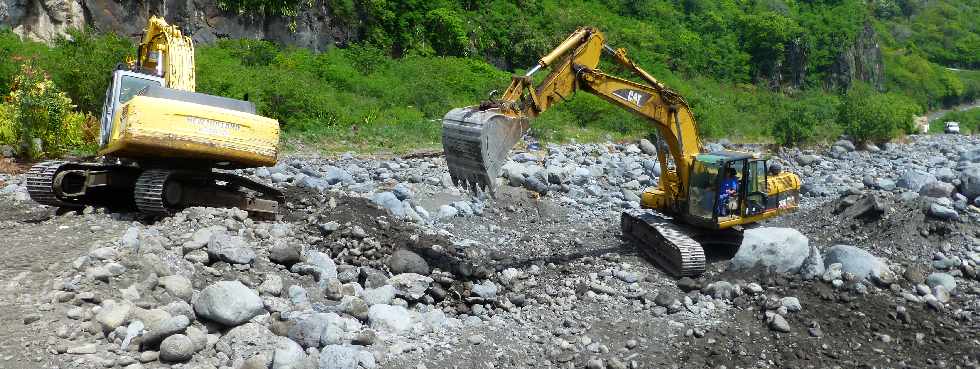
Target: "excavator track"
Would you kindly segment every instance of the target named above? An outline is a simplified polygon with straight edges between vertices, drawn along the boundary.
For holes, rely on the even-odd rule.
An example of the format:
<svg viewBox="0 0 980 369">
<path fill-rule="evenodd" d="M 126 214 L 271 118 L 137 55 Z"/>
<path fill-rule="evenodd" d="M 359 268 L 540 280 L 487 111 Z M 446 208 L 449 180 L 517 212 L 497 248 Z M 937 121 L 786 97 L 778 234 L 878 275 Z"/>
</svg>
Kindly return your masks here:
<svg viewBox="0 0 980 369">
<path fill-rule="evenodd" d="M 284 195 L 277 189 L 231 173 L 158 169 L 150 169 L 142 172 L 135 184 L 134 203 L 141 213 L 152 216 L 167 216 L 189 206 L 237 207 L 261 218 L 274 218 L 285 200 Z M 256 192 L 258 196 L 246 194 L 240 191 L 241 187 Z M 217 185 L 216 181 L 224 182 L 224 185 Z"/>
<path fill-rule="evenodd" d="M 27 190 L 32 200 L 41 204 L 56 207 L 81 207 L 82 205 L 76 203 L 60 200 L 56 193 L 54 186 L 54 181 L 57 173 L 70 163 L 65 161 L 45 161 L 32 166 L 30 170 L 26 173 L 27 183 Z"/>
<path fill-rule="evenodd" d="M 174 209 L 168 207 L 165 197 L 165 190 L 167 182 L 173 172 L 168 170 L 147 170 L 142 172 L 136 182 L 134 192 L 134 202 L 139 211 L 147 215 L 156 216 L 164 216 L 172 214 Z"/>
<path fill-rule="evenodd" d="M 680 226 L 674 223 L 672 218 L 650 209 L 629 209 L 622 212 L 621 225 L 623 236 L 631 241 L 647 256 L 656 262 L 669 273 L 676 276 L 698 276 L 705 271 L 706 260 L 704 251 L 700 243 L 687 235 Z"/>
<path fill-rule="evenodd" d="M 524 134 L 528 128 L 528 120 L 507 116 L 494 108 L 483 110 L 477 107 L 452 109 L 443 119 L 442 140 L 450 175 L 456 185 L 475 191 L 485 190 L 492 194 L 495 188 L 495 182 L 502 166 L 506 161 L 508 152 Z"/>
</svg>

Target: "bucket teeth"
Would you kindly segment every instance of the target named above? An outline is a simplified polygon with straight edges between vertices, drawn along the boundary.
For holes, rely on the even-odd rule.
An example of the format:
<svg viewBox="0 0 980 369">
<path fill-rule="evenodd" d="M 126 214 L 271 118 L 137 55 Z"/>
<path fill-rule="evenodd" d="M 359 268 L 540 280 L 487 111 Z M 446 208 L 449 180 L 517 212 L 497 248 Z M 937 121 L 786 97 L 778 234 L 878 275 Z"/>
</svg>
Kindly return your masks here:
<svg viewBox="0 0 980 369">
<path fill-rule="evenodd" d="M 527 119 L 513 117 L 503 114 L 497 109 L 480 110 L 476 107 L 468 107 L 455 109 L 447 113 L 443 120 L 442 140 L 450 175 L 454 184 L 473 192 L 485 191 L 493 194 L 496 179 L 509 151 L 528 129 Z"/>
</svg>

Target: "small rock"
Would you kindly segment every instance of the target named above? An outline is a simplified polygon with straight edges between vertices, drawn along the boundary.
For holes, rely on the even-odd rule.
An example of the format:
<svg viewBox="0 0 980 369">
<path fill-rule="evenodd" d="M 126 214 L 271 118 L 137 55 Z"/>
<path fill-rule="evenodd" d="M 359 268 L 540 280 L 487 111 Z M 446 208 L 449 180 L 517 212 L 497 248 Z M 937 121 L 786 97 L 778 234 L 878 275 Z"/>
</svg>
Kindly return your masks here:
<svg viewBox="0 0 980 369">
<path fill-rule="evenodd" d="M 769 323 L 769 327 L 773 330 L 779 332 L 787 333 L 791 331 L 789 323 L 782 316 L 778 314 L 773 314 Z"/>
<path fill-rule="evenodd" d="M 430 271 L 428 263 L 419 255 L 411 251 L 403 249 L 399 249 L 392 253 L 386 262 L 393 274 L 409 273 L 413 273 L 421 275 L 428 275 Z"/>
</svg>

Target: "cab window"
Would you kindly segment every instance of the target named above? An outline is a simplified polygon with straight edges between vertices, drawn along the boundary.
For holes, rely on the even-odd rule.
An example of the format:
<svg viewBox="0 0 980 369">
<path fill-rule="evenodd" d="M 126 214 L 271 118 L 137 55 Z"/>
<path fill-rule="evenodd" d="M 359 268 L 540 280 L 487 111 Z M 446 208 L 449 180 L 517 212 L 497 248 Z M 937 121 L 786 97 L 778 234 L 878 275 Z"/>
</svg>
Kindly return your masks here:
<svg viewBox="0 0 980 369">
<path fill-rule="evenodd" d="M 689 213 L 693 216 L 705 219 L 712 219 L 714 215 L 714 206 L 717 195 L 718 181 L 720 166 L 718 162 L 712 162 L 696 160 L 693 167 L 689 192 Z"/>
<path fill-rule="evenodd" d="M 130 100 L 140 91 L 147 86 L 153 84 L 159 85 L 159 83 L 155 81 L 131 76 L 121 76 L 118 103 L 120 104 L 124 104 Z"/>
</svg>

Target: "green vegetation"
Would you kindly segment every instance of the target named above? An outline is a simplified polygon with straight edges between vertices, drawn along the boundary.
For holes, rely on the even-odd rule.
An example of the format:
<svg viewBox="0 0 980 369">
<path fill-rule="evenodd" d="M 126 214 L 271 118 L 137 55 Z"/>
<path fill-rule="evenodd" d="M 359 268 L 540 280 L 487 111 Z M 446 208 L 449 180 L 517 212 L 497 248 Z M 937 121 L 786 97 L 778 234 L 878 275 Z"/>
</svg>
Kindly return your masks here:
<svg viewBox="0 0 980 369">
<path fill-rule="evenodd" d="M 860 141 L 884 141 L 903 133 L 914 131 L 913 118 L 915 114 L 919 113 L 918 108 L 906 97 L 891 93 L 881 94 L 864 84 L 857 84 L 848 91 L 844 97 L 844 101 L 839 110 L 838 119 L 846 134 Z"/>
<path fill-rule="evenodd" d="M 82 113 L 72 111 L 74 107 L 65 93 L 60 91 L 41 69 L 32 62 L 27 62 L 21 66 L 20 71 L 13 82 L 13 90 L 7 99 L 9 104 L 0 104 L 0 144 L 10 144 L 25 156 L 32 159 L 61 156 L 73 149 L 91 150 L 95 135 L 93 128 L 94 119 Z"/>
<path fill-rule="evenodd" d="M 689 100 L 704 136 L 731 140 L 802 144 L 828 142 L 845 133 L 861 140 L 884 140 L 908 131 L 912 114 L 979 98 L 980 90 L 980 56 L 979 4 L 975 1 L 931 0 L 651 0 L 431 1 L 325 0 L 334 20 L 361 41 L 355 44 L 318 53 L 252 40 L 223 40 L 213 45 L 196 45 L 198 91 L 254 101 L 260 113 L 280 120 L 287 138 L 328 151 L 400 151 L 439 146 L 439 120 L 448 109 L 479 103 L 492 90 L 506 88 L 510 75 L 530 66 L 578 26 L 593 25 L 606 32 L 610 46 L 627 48 L 635 61 Z M 81 113 L 99 115 L 110 70 L 134 50 L 129 39 L 78 31 L 50 46 L 18 40 L 11 32 L 0 30 L 0 58 L 16 62 L 0 64 L 0 92 L 11 91 L 20 65 L 30 60 L 49 73 L 53 85 L 63 90 Z M 579 93 L 534 121 L 531 133 L 545 141 L 625 139 L 649 134 L 648 123 L 587 93 Z M 876 31 L 883 51 L 885 79 L 882 92 L 861 84 L 846 90 L 829 81 L 841 56 L 868 25 Z M 296 15 L 298 10 L 315 3 L 296 0 L 219 0 L 220 7 L 242 13 Z M 0 109 L 0 140 L 11 135 L 1 119 L 12 116 L 9 102 Z M 625 75 L 615 66 L 605 62 L 600 67 L 613 74 Z"/>
</svg>

